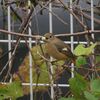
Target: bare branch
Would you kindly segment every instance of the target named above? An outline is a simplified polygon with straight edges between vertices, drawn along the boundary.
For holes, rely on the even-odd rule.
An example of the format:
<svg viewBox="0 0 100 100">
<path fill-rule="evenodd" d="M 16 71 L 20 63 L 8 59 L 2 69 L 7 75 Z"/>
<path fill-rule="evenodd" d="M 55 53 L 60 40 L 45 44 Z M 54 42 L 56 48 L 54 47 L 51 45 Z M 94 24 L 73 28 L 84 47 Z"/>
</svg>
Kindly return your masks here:
<svg viewBox="0 0 100 100">
<path fill-rule="evenodd" d="M 59 0 L 64 7 L 65 8 L 69 11 L 69 14 L 70 12 L 79 23 L 83 28 L 87 30 L 88 29 L 86 25 L 81 21 L 73 11 L 69 8 L 60 0 Z"/>
<path fill-rule="evenodd" d="M 96 30 L 92 31 L 93 30 L 87 30 L 89 31 L 77 32 L 72 34 L 68 33 L 60 34 L 54 35 L 57 36 L 70 36 L 68 37 L 72 36 L 76 36 L 89 34 L 92 33 L 90 34 L 100 33 L 100 30 Z"/>
<path fill-rule="evenodd" d="M 31 35 L 23 34 L 15 32 L 10 32 L 6 30 L 0 29 L 0 32 L 7 34 L 9 34 L 21 37 L 31 38 L 36 39 L 37 38 L 38 39 L 42 37 L 43 36 L 37 35 Z M 92 34 L 98 33 L 99 35 L 100 31 L 100 30 L 95 30 L 93 31 L 89 30 L 89 32 L 89 33 L 88 33 L 88 31 L 78 32 L 72 34 L 68 33 L 60 34 L 54 35 L 58 37 L 63 36 L 61 37 L 66 36 L 68 37 L 73 36 L 77 36 L 82 35 L 89 34 L 90 32 Z"/>
<path fill-rule="evenodd" d="M 20 33 L 14 32 L 10 32 L 6 30 L 0 29 L 0 32 L 7 34 L 9 34 L 21 37 L 34 38 L 40 38 L 42 36 L 36 35 L 29 35 Z"/>
<path fill-rule="evenodd" d="M 83 12 L 82 11 L 83 16 L 89 19 L 91 19 L 91 16 Z M 96 18 L 94 18 L 94 22 L 100 24 L 100 20 Z"/>
<path fill-rule="evenodd" d="M 69 24 L 65 22 L 65 21 L 52 11 L 49 10 L 47 6 L 46 8 L 42 3 L 38 2 L 40 6 L 41 6 L 46 9 L 51 13 L 53 14 L 51 15 L 53 15 L 62 23 L 66 25 L 67 25 Z"/>
</svg>

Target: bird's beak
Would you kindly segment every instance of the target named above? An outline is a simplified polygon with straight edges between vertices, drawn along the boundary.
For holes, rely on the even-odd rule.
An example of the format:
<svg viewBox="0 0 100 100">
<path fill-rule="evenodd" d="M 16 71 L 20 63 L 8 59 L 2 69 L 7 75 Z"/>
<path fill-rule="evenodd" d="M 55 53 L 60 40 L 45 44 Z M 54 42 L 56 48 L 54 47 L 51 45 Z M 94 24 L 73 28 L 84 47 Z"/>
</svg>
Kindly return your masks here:
<svg viewBox="0 0 100 100">
<path fill-rule="evenodd" d="M 45 42 L 46 38 L 44 36 L 41 38 L 43 42 L 44 40 Z"/>
</svg>

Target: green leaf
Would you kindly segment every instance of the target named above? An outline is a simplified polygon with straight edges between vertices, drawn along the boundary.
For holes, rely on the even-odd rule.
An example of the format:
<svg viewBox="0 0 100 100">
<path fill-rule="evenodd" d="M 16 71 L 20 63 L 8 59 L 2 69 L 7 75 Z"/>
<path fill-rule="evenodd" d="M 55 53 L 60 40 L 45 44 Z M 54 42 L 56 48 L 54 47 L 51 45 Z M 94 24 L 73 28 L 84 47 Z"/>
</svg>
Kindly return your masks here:
<svg viewBox="0 0 100 100">
<path fill-rule="evenodd" d="M 83 44 L 80 44 L 75 48 L 74 53 L 76 56 L 80 56 L 85 54 L 85 48 Z"/>
<path fill-rule="evenodd" d="M 98 63 L 100 62 L 100 56 L 96 56 L 95 59 L 97 64 Z M 100 67 L 100 65 L 96 66 L 99 67 Z"/>
<path fill-rule="evenodd" d="M 71 90 L 71 91 L 73 94 L 75 98 L 83 100 L 83 99 L 80 98 L 84 98 L 83 95 L 83 90 L 84 92 L 87 88 L 88 83 L 80 74 L 76 73 L 75 72 L 75 77 L 70 79 L 69 78 L 69 82 Z"/>
<path fill-rule="evenodd" d="M 50 83 L 50 79 L 48 70 L 47 69 L 47 65 L 45 61 L 41 56 L 43 56 L 43 54 L 41 48 L 43 49 L 44 55 L 47 55 L 46 51 L 45 44 L 40 45 L 42 46 L 36 45 L 38 46 L 33 46 L 31 49 L 32 53 L 32 57 L 34 58 L 32 69 L 33 75 L 33 82 L 37 83 L 38 80 L 38 83 L 45 83 L 49 84 Z M 24 60 L 23 62 L 19 68 L 19 74 L 21 75 L 25 82 L 29 82 L 30 81 L 29 74 L 29 55 L 27 55 Z M 55 61 L 51 64 L 55 64 L 53 66 L 53 73 L 54 71 L 53 76 L 54 80 L 57 80 L 58 72 L 62 70 L 63 70 L 62 65 L 64 65 L 65 61 L 59 61 L 55 62 Z M 36 91 L 42 91 L 40 90 L 45 91 L 49 88 L 46 86 L 39 86 L 36 88 L 37 87 L 33 87 L 33 90 Z M 26 86 L 24 89 L 25 94 L 29 94 L 30 90 L 29 87 Z M 17 75 L 16 80 L 20 80 L 18 76 Z M 39 74 L 39 78 L 37 73 L 38 71 L 40 75 Z M 58 66 L 60 67 L 57 67 Z"/>
<path fill-rule="evenodd" d="M 90 86 L 91 90 L 95 95 L 100 97 L 100 79 L 94 79 L 96 80 L 92 80 L 90 83 Z"/>
<path fill-rule="evenodd" d="M 23 92 L 22 87 L 20 82 L 14 82 L 4 85 L 0 85 L 0 100 L 9 99 L 7 98 L 12 98 L 12 100 L 14 100 L 19 97 L 23 96 Z"/>
<path fill-rule="evenodd" d="M 0 84 L 0 100 L 3 100 L 8 98 L 11 97 L 6 94 L 10 91 L 8 91 L 7 88 L 4 84 Z"/>
<path fill-rule="evenodd" d="M 76 65 L 77 67 L 81 67 L 83 65 L 87 64 L 86 58 L 82 56 L 79 56 L 76 60 Z"/>
<path fill-rule="evenodd" d="M 63 97 L 58 100 L 76 100 L 73 98 L 63 98 Z"/>
<path fill-rule="evenodd" d="M 93 50 L 97 44 L 98 43 L 95 43 L 90 46 L 86 48 L 86 55 L 90 55 L 93 51 Z"/>
<path fill-rule="evenodd" d="M 4 100 L 4 97 L 0 96 L 0 99 L 3 100 Z"/>
<path fill-rule="evenodd" d="M 7 88 L 8 88 L 9 93 L 8 93 L 11 97 L 12 98 L 16 99 L 17 98 L 23 96 L 23 92 L 22 87 L 20 82 L 15 82 L 17 81 L 10 83 Z"/>
<path fill-rule="evenodd" d="M 97 98 L 92 94 L 89 92 L 85 91 L 84 94 L 87 100 L 98 100 L 98 98 Z"/>
<path fill-rule="evenodd" d="M 75 48 L 74 53 L 76 56 L 80 56 L 85 55 L 87 56 L 91 54 L 94 48 L 97 44 L 98 43 L 95 43 L 90 46 L 86 48 L 86 46 L 85 48 L 83 44 L 80 44 Z"/>
</svg>

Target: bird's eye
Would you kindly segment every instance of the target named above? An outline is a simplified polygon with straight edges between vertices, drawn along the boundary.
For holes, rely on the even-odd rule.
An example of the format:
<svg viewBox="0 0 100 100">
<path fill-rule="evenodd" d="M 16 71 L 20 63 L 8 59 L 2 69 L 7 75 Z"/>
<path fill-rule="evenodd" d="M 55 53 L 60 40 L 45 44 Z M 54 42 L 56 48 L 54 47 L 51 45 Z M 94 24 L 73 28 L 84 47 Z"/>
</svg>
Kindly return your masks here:
<svg viewBox="0 0 100 100">
<path fill-rule="evenodd" d="M 48 37 L 45 38 L 48 39 Z"/>
<path fill-rule="evenodd" d="M 51 35 L 50 38 L 52 37 Z"/>
</svg>

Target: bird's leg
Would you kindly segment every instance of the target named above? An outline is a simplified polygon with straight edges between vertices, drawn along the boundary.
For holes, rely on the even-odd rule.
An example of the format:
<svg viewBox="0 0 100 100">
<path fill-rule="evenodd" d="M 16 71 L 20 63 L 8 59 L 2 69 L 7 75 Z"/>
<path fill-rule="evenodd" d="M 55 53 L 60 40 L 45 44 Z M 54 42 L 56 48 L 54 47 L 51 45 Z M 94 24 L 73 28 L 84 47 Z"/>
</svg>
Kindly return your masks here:
<svg viewBox="0 0 100 100">
<path fill-rule="evenodd" d="M 65 63 L 61 66 L 64 68 L 66 68 L 70 66 L 72 62 L 71 60 L 67 60 L 69 61 L 65 61 Z"/>
</svg>

